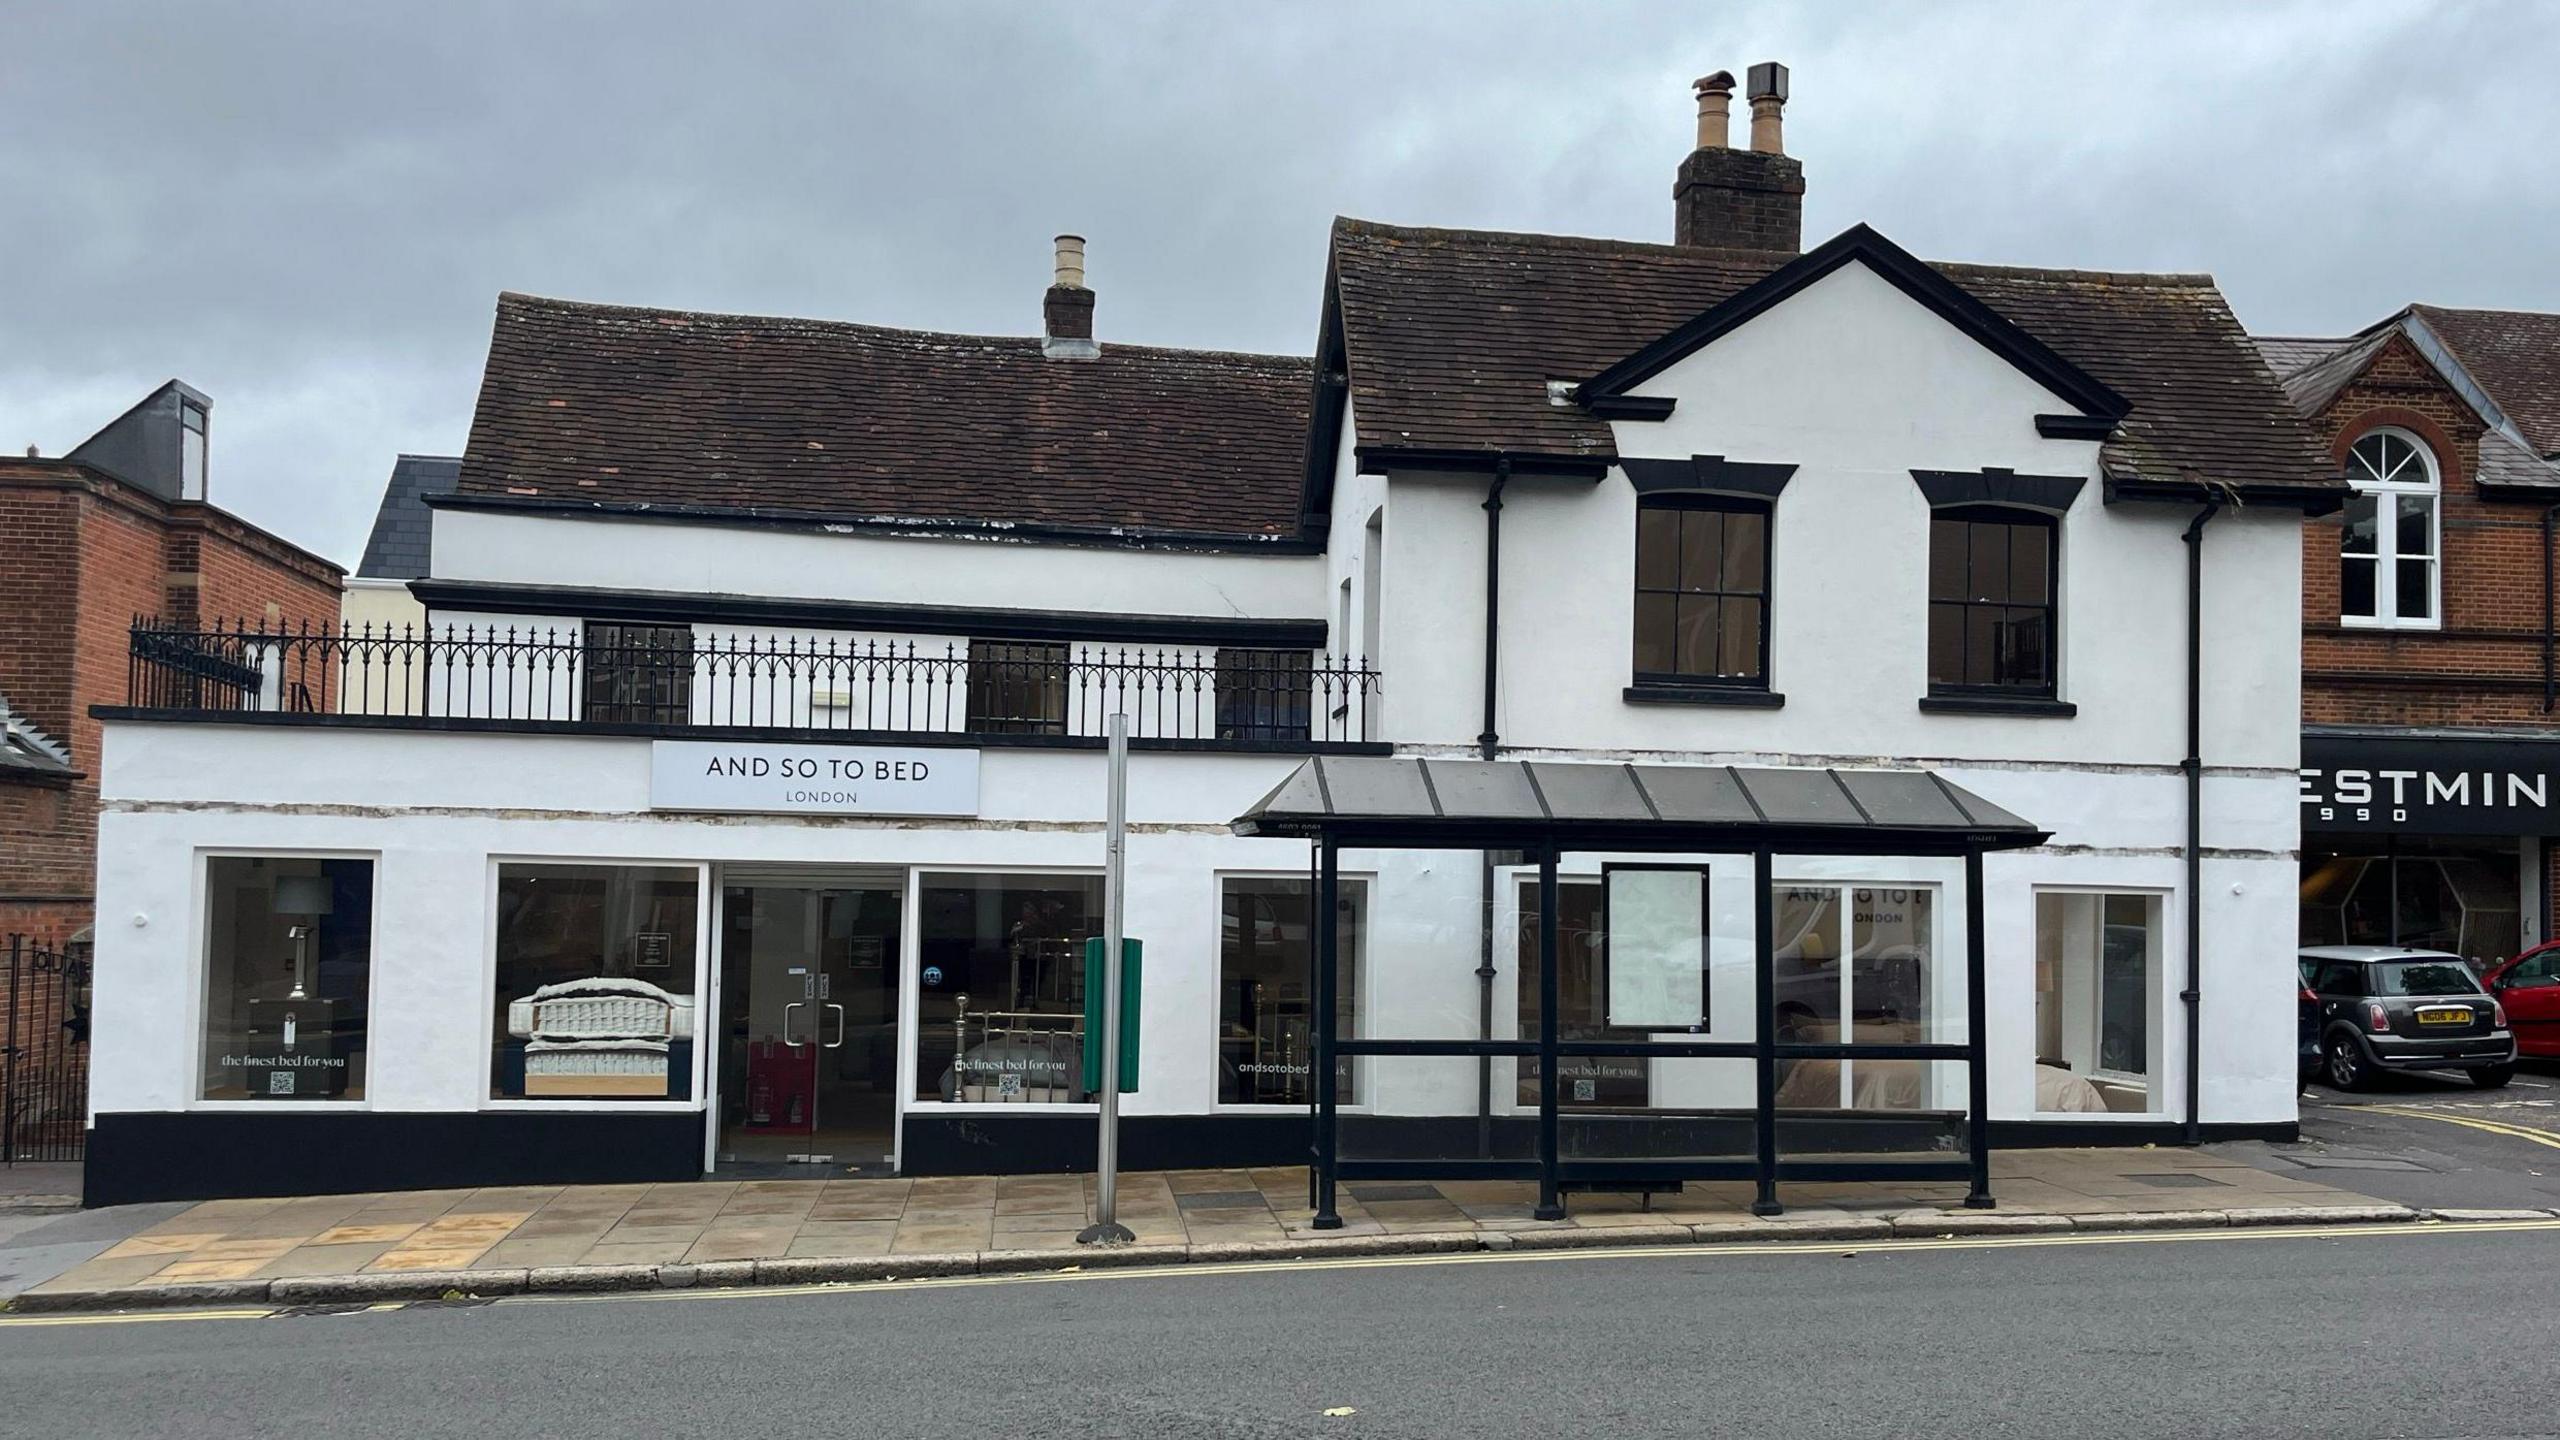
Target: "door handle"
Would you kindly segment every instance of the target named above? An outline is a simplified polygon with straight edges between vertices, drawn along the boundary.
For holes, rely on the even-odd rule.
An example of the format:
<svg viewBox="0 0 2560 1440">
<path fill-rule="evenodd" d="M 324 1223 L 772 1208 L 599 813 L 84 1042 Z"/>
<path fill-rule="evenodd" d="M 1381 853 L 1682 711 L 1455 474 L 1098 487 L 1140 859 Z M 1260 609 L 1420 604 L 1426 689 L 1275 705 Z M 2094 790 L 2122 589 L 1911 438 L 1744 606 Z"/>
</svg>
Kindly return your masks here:
<svg viewBox="0 0 2560 1440">
<path fill-rule="evenodd" d="M 832 1012 L 836 1023 L 835 1039 L 825 1044 L 824 1049 L 839 1049 L 844 1045 L 847 1033 L 846 1011 L 843 1005 L 830 1003 L 824 1006 L 825 1010 Z"/>
<path fill-rule="evenodd" d="M 781 1026 L 783 1042 L 787 1048 L 797 1050 L 804 1042 L 792 1038 L 791 1021 L 792 1011 L 807 1007 L 807 1002 L 787 1002 L 783 1009 Z"/>
</svg>

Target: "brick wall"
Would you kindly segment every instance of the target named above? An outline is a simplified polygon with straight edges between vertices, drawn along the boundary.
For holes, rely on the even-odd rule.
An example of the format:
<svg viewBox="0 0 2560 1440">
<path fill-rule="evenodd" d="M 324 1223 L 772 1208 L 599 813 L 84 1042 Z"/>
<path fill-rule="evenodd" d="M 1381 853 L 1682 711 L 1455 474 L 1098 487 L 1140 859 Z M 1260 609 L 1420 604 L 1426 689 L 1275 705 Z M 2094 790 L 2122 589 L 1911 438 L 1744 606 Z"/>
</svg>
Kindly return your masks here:
<svg viewBox="0 0 2560 1440">
<path fill-rule="evenodd" d="M 2418 434 L 2436 452 L 2442 481 L 2442 629 L 2429 631 L 2347 629 L 2338 623 L 2340 518 L 2322 517 L 2306 524 L 2304 550 L 2303 704 L 2306 723 L 2387 726 L 2548 726 L 2560 733 L 2560 719 L 2542 706 L 2543 568 L 2539 503 L 2483 499 L 2475 483 L 2482 422 L 2403 338 L 2397 338 L 2312 422 L 2341 463 L 2353 442 L 2376 427 L 2389 424 Z"/>
<path fill-rule="evenodd" d="M 0 782 L 0 938 L 15 931 L 59 942 L 89 922 L 94 883 L 99 754 L 103 728 L 90 707 L 125 703 L 130 625 L 135 617 L 156 615 L 196 622 L 219 618 L 318 626 L 336 623 L 343 577 L 338 568 L 202 502 L 170 502 L 64 461 L 0 460 L 0 534 L 11 539 L 0 559 L 0 632 L 12 637 L 0 650 L 0 693 L 26 718 L 66 747 L 79 776 L 64 786 Z"/>
</svg>

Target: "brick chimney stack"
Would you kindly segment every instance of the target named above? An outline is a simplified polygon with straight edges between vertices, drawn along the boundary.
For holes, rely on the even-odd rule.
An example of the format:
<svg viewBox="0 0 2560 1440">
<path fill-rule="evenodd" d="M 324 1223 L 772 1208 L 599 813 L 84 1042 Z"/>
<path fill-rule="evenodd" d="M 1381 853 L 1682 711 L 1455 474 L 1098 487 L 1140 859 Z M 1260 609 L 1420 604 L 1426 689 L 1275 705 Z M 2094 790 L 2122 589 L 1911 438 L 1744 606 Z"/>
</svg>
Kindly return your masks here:
<svg viewBox="0 0 2560 1440">
<path fill-rule="evenodd" d="M 1751 149 L 1738 151 L 1729 147 L 1729 121 L 1733 76 L 1723 70 L 1694 82 L 1698 103 L 1697 147 L 1680 165 L 1675 183 L 1675 244 L 1793 254 L 1800 250 L 1803 182 L 1801 163 L 1783 153 L 1782 113 L 1788 94 L 1788 71 L 1783 64 L 1767 62 L 1750 67 L 1747 94 L 1751 108 Z"/>
<path fill-rule="evenodd" d="M 1085 239 L 1074 235 L 1058 235 L 1055 240 L 1053 280 L 1044 297 L 1043 355 L 1049 359 L 1086 360 L 1097 358 L 1100 350 L 1093 336 L 1094 293 L 1085 285 Z"/>
</svg>

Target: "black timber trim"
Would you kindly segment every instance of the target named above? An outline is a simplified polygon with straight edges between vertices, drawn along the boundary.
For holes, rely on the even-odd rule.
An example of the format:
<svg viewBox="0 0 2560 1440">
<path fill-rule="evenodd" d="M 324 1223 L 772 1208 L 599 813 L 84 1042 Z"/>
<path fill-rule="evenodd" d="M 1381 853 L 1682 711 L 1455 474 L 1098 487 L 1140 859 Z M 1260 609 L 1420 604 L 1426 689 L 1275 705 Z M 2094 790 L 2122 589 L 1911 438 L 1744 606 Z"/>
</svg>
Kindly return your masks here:
<svg viewBox="0 0 2560 1440">
<path fill-rule="evenodd" d="M 1991 467 L 1978 471 L 1945 471 L 1913 469 L 1910 473 L 1933 509 L 1977 504 L 2030 509 L 2058 515 L 2068 510 L 2086 484 L 2085 477 L 2020 474 L 2004 468 Z"/>
<path fill-rule="evenodd" d="M 1675 397 L 1657 397 L 1614 394 L 1595 396 L 1584 406 L 1590 413 L 1598 418 L 1637 421 L 1659 421 L 1668 419 L 1675 409 Z"/>
<path fill-rule="evenodd" d="M 421 497 L 430 508 L 557 516 L 566 518 L 738 528 L 836 532 L 851 531 L 901 539 L 954 538 L 1111 549 L 1150 549 L 1250 555 L 1303 555 L 1323 553 L 1323 541 L 1301 535 L 1185 531 L 1099 524 L 919 517 L 769 508 L 588 500 L 567 497 L 496 495 L 477 492 L 445 492 Z"/>
<path fill-rule="evenodd" d="M 1507 463 L 1513 476 L 1546 476 L 1595 481 L 1604 479 L 1615 457 L 1599 455 L 1581 459 L 1490 450 L 1394 446 L 1357 446 L 1354 453 L 1362 473 L 1383 474 L 1394 468 L 1492 473 Z"/>
<path fill-rule="evenodd" d="M 1266 619 L 942 606 L 424 579 L 410 582 L 409 592 L 430 610 L 573 615 L 581 618 L 656 623 L 726 622 L 1042 640 L 1156 642 L 1278 649 L 1323 649 L 1330 629 L 1324 619 Z"/>
<path fill-rule="evenodd" d="M 1684 685 L 1639 682 L 1625 687 L 1622 698 L 1628 704 L 1710 706 L 1762 709 L 1781 709 L 1785 703 L 1785 694 L 1766 689 L 1740 686 Z"/>
<path fill-rule="evenodd" d="M 1986 715 L 2016 717 L 2071 718 L 2078 714 L 2077 704 L 2048 697 L 1940 693 L 1922 696 L 1917 707 L 1927 713 Z"/>
<path fill-rule="evenodd" d="M 1858 261 L 2085 415 L 2117 421 L 2132 410 L 2126 399 L 1942 274 L 1862 222 L 1788 263 L 1581 384 L 1573 397 L 1588 409 L 1597 401 L 1625 393 L 1716 339 L 1768 311 L 1848 263 Z"/>
<path fill-rule="evenodd" d="M 2034 423 L 2039 436 L 2045 438 L 2103 441 L 2113 434 L 2117 421 L 2102 415 L 2060 413 L 2036 415 Z"/>
<path fill-rule="evenodd" d="M 2314 485 L 2251 484 L 2229 485 L 2201 479 L 2170 481 L 2128 476 L 2112 476 L 2104 482 L 2103 499 L 2110 504 L 2129 502 L 2162 502 L 2189 505 L 2212 502 L 2297 510 L 2309 518 L 2338 512 L 2353 488 L 2342 482 Z"/>
<path fill-rule="evenodd" d="M 88 1134 L 83 1199 L 91 1207 L 157 1201 L 542 1184 L 581 1184 L 692 1180 L 700 1177 L 704 1115 L 700 1109 L 643 1112 L 564 1107 L 556 1110 L 403 1112 L 349 1108 L 345 1110 L 113 1112 L 96 1115 Z"/>
<path fill-rule="evenodd" d="M 1638 493 L 1698 492 L 1748 496 L 1774 500 L 1782 493 L 1798 466 L 1790 463 L 1732 461 L 1721 455 L 1694 455 L 1686 459 L 1656 459 L 1621 457 L 1618 463 Z"/>
<path fill-rule="evenodd" d="M 1108 747 L 1107 737 L 1046 734 L 980 734 L 956 731 L 896 731 L 744 726 L 721 726 L 288 711 L 218 711 L 93 705 L 90 715 L 106 722 L 225 725 L 342 730 L 380 730 L 476 734 L 524 734 L 653 739 L 759 741 L 915 748 L 1025 749 L 1100 751 Z M 1236 754 L 1390 756 L 1395 747 L 1384 741 L 1243 740 L 1132 737 L 1129 748 L 1142 752 Z"/>
</svg>

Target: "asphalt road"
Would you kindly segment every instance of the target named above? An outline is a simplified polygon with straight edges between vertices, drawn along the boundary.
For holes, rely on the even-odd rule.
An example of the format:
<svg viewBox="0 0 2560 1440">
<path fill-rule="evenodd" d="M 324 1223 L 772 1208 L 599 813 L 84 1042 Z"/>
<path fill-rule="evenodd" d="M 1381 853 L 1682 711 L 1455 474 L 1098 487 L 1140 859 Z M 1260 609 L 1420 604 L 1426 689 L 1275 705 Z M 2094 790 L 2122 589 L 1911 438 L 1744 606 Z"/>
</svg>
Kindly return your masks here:
<svg viewBox="0 0 2560 1440">
<path fill-rule="evenodd" d="M 1864 1247 L 1708 1249 L 1109 1274 L 842 1290 L 530 1301 L 262 1318 L 0 1323 L 0 1431 L 23 1436 L 653 1436 L 1181 1437 L 1954 1436 L 2516 1437 L 2560 1430 L 2546 1377 L 2560 1334 L 2547 1294 L 2560 1221 L 2530 1231 L 2403 1227 L 2386 1231 L 1890 1243 Z"/>
<path fill-rule="evenodd" d="M 2384 1074 L 2370 1090 L 2346 1094 L 2316 1083 L 2305 1089 L 2300 1108 L 2301 1144 L 2286 1146 L 2216 1146 L 2271 1171 L 2297 1174 L 2382 1199 L 2423 1207 L 2560 1207 L 2560 1062 L 2532 1060 L 2505 1089 L 2483 1091 L 2450 1074 Z"/>
</svg>

